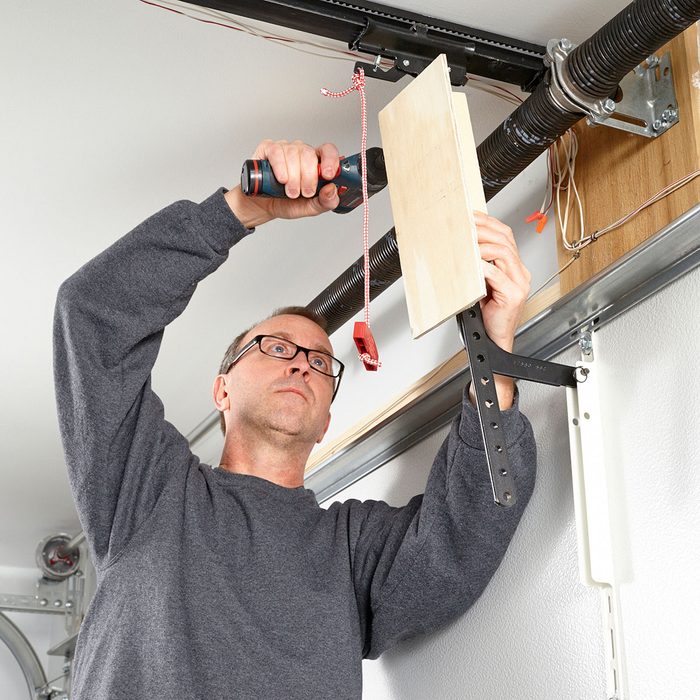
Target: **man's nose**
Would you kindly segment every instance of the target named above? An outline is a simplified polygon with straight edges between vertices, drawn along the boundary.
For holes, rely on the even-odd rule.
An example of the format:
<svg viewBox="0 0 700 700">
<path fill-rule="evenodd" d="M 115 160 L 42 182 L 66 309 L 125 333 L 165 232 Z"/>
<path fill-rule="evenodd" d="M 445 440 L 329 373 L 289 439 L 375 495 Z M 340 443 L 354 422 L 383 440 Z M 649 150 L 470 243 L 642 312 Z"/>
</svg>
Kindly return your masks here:
<svg viewBox="0 0 700 700">
<path fill-rule="evenodd" d="M 300 350 L 295 357 L 288 361 L 287 374 L 292 375 L 297 372 L 299 372 L 305 376 L 309 375 L 311 369 L 306 354 Z"/>
</svg>

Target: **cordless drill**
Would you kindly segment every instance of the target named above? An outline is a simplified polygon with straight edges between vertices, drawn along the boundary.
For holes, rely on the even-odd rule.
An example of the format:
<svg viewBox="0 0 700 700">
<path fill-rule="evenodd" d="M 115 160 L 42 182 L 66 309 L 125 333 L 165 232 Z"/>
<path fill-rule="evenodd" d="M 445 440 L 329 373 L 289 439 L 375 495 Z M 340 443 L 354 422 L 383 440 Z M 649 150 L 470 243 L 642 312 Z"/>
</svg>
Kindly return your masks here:
<svg viewBox="0 0 700 700">
<path fill-rule="evenodd" d="M 321 188 L 331 182 L 337 186 L 340 200 L 339 206 L 333 210 L 337 213 L 349 213 L 363 201 L 362 189 L 361 156 L 359 153 L 340 160 L 339 168 L 332 180 L 322 180 L 319 167 L 318 184 L 315 196 L 317 196 Z M 286 197 L 284 186 L 276 179 L 268 160 L 246 160 L 243 166 L 241 176 L 241 188 L 244 194 L 252 196 Z M 380 147 L 373 147 L 366 150 L 367 168 L 367 191 L 369 197 L 383 189 L 388 184 L 383 152 Z"/>
</svg>

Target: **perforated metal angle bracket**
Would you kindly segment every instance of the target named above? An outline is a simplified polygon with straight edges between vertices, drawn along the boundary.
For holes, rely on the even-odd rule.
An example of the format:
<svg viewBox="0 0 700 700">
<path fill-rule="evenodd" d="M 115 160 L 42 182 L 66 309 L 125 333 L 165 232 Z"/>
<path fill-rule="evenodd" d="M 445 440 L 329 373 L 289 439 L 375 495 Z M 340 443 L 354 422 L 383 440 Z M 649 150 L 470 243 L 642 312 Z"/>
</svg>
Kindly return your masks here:
<svg viewBox="0 0 700 700">
<path fill-rule="evenodd" d="M 502 429 L 502 419 L 494 379 L 494 372 L 501 375 L 558 386 L 574 387 L 585 378 L 585 373 L 579 373 L 579 368 L 521 356 L 506 352 L 489 338 L 484 327 L 480 304 L 478 303 L 456 316 L 461 338 L 468 353 L 477 408 L 492 488 L 494 501 L 498 505 L 508 508 L 517 502 L 517 494 L 511 471 L 506 448 L 506 437 Z"/>
</svg>

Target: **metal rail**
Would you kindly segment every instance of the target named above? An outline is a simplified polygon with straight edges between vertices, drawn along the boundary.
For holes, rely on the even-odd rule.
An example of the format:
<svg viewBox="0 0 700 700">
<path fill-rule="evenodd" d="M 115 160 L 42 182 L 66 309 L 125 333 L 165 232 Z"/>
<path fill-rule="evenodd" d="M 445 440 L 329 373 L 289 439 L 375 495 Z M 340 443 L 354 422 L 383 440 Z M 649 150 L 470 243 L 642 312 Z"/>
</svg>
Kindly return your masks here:
<svg viewBox="0 0 700 700">
<path fill-rule="evenodd" d="M 393 60 L 396 66 L 390 71 L 370 70 L 369 76 L 395 81 L 405 75 L 417 76 L 440 53 L 445 53 L 451 70 L 450 78 L 453 85 L 464 85 L 467 72 L 521 86 L 524 91 L 530 91 L 543 79 L 545 47 L 439 19 L 362 0 L 351 2 L 339 0 L 191 0 L 192 4 L 208 7 L 340 41 L 353 50 Z"/>
</svg>

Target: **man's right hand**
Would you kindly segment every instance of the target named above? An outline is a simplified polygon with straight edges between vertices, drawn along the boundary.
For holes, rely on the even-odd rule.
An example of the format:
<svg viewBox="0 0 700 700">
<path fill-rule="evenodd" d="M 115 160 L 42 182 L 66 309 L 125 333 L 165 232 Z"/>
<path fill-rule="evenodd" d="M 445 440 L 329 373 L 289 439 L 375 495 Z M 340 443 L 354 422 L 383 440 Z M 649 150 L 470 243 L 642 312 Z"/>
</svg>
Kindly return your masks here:
<svg viewBox="0 0 700 700">
<path fill-rule="evenodd" d="M 330 183 L 321 189 L 318 197 L 314 197 L 318 181 L 318 166 L 320 161 L 322 178 L 333 179 L 339 167 L 339 154 L 335 145 L 326 143 L 316 149 L 300 141 L 273 141 L 268 139 L 260 143 L 251 158 L 269 160 L 276 179 L 285 186 L 287 198 L 251 197 L 244 195 L 239 184 L 224 195 L 235 216 L 248 228 L 253 228 L 276 218 L 292 219 L 313 216 L 336 208 L 340 204 L 336 186 Z"/>
</svg>

